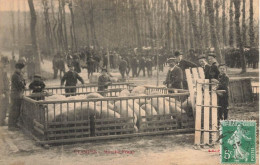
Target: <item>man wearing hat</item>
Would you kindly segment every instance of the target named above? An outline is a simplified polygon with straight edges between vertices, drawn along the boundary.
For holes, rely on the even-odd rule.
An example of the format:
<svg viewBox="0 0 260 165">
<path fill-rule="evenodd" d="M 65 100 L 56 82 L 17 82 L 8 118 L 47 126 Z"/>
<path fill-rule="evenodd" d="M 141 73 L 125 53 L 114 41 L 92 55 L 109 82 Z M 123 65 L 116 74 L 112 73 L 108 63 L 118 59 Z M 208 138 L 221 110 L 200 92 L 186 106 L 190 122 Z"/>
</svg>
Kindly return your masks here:
<svg viewBox="0 0 260 165">
<path fill-rule="evenodd" d="M 177 59 L 178 65 L 181 69 L 183 73 L 183 87 L 184 89 L 188 89 L 188 85 L 186 79 L 185 69 L 197 67 L 198 66 L 194 63 L 187 60 L 183 59 L 183 53 L 178 51 L 175 52 L 175 56 Z"/>
<path fill-rule="evenodd" d="M 74 71 L 74 66 L 72 65 L 67 66 L 69 67 L 69 71 L 65 73 L 61 80 L 61 86 L 63 86 L 65 81 L 66 81 L 65 87 L 70 86 L 70 88 L 66 88 L 65 91 L 65 93 L 75 93 L 76 91 L 76 87 L 75 87 L 77 83 L 77 79 L 78 80 L 83 84 L 84 84 L 84 80 L 82 78 L 78 73 Z M 66 95 L 66 97 L 72 96 L 75 94 L 70 94 L 72 95 Z"/>
<path fill-rule="evenodd" d="M 202 67 L 204 71 L 205 79 L 209 79 L 209 73 L 210 65 L 208 65 L 208 63 L 206 61 L 206 56 L 204 55 L 200 55 L 198 58 L 199 63 L 201 67 Z"/>
<path fill-rule="evenodd" d="M 209 53 L 208 57 L 209 65 L 210 63 L 209 74 L 209 79 L 218 79 L 219 73 L 220 73 L 218 69 L 218 66 L 215 53 Z"/>
<path fill-rule="evenodd" d="M 78 56 L 76 53 L 73 57 L 72 65 L 74 66 L 74 70 L 78 73 L 81 73 L 81 69 L 79 56 Z"/>
<path fill-rule="evenodd" d="M 11 79 L 11 106 L 9 114 L 8 127 L 9 130 L 14 130 L 18 128 L 17 124 L 19 116 L 20 116 L 20 108 L 21 106 L 23 93 L 26 85 L 25 80 L 23 77 L 22 70 L 23 69 L 25 65 L 22 63 L 17 63 L 15 66 L 15 71 Z"/>
<path fill-rule="evenodd" d="M 217 92 L 218 96 L 218 107 L 219 105 L 218 112 L 218 121 L 224 119 L 225 121 L 228 117 L 228 108 L 229 102 L 228 104 L 229 92 L 229 88 L 228 90 L 229 84 L 229 78 L 227 74 L 226 73 L 226 65 L 224 64 L 220 64 L 218 67 L 220 73 L 219 73 L 217 81 L 216 79 L 212 79 L 213 82 L 218 83 L 217 90 L 223 90 L 226 92 Z M 223 119 L 223 115 L 224 113 L 224 117 Z"/>
<path fill-rule="evenodd" d="M 170 88 L 183 89 L 183 75 L 182 71 L 180 67 L 178 67 L 177 63 L 176 58 L 172 57 L 173 58 L 169 58 L 167 62 L 168 62 L 170 68 L 167 74 L 166 80 L 162 83 L 165 85 L 167 85 L 167 88 Z M 169 91 L 169 93 L 172 93 L 172 91 Z"/>
<path fill-rule="evenodd" d="M 29 88 L 33 90 L 32 94 L 33 93 L 38 93 L 42 92 L 45 87 L 45 84 L 41 78 L 41 76 L 37 74 L 36 75 L 35 73 L 33 82 L 30 83 Z"/>
<path fill-rule="evenodd" d="M 9 83 L 10 85 L 9 79 L 7 75 L 7 71 L 6 69 L 7 63 L 3 60 L 1 60 L 0 67 L 0 103 L 1 101 L 0 108 L 0 126 L 3 126 L 5 124 L 4 121 L 6 117 L 6 114 L 8 110 L 9 104 L 9 93 L 10 89 L 9 88 Z"/>
<path fill-rule="evenodd" d="M 98 79 L 98 91 L 102 91 L 106 90 L 111 83 L 111 81 L 110 77 L 107 72 L 107 69 L 103 68 L 101 71 L 101 74 Z"/>
</svg>

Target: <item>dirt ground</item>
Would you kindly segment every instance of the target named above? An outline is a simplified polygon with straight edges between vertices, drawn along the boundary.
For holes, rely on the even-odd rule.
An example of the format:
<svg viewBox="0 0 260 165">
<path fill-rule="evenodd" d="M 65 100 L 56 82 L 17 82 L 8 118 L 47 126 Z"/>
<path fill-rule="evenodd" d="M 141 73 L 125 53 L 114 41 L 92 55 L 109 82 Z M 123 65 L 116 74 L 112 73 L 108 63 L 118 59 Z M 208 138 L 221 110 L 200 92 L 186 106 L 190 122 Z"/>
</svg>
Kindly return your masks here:
<svg viewBox="0 0 260 165">
<path fill-rule="evenodd" d="M 193 146 L 194 138 L 194 134 L 170 135 L 160 136 L 138 137 L 129 139 L 125 139 L 105 141 L 100 141 L 89 143 L 80 143 L 72 145 L 52 146 L 48 149 L 46 149 L 36 145 L 34 141 L 20 131 L 14 132 L 7 131 L 7 127 L 0 127 L 0 164 L 7 165 L 51 165 L 55 164 L 70 165 L 83 165 L 87 164 L 91 165 L 102 164 L 109 164 L 113 165 L 120 164 L 147 164 L 156 165 L 160 164 L 167 165 L 197 165 L 220 164 L 220 153 L 218 152 L 219 144 L 218 144 L 212 148 L 207 147 L 199 149 Z M 230 114 L 229 112 L 230 119 L 251 120 L 257 120 L 257 124 L 259 121 L 258 102 L 253 102 L 255 103 L 236 105 L 230 108 Z M 257 163 L 259 160 L 259 148 L 257 148 Z M 259 145 L 259 134 L 257 131 L 257 145 Z M 209 152 L 208 149 L 213 149 L 217 152 Z"/>
</svg>

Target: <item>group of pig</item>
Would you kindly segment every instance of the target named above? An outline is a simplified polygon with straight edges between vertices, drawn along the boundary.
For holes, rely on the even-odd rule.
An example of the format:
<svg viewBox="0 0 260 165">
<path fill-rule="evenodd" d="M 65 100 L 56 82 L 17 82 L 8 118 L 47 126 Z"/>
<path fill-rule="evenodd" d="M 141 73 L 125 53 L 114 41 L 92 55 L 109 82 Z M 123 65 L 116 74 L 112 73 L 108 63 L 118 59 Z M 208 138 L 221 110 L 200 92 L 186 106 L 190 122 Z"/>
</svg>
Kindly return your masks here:
<svg viewBox="0 0 260 165">
<path fill-rule="evenodd" d="M 182 102 L 169 95 L 161 96 L 155 96 L 158 95 L 163 95 L 158 92 L 152 92 L 150 95 L 153 97 L 146 98 L 146 88 L 142 86 L 138 86 L 133 89 L 131 93 L 126 89 L 121 92 L 118 97 L 109 101 L 102 101 L 98 100 L 94 101 L 88 99 L 105 98 L 98 93 L 92 93 L 85 95 L 80 95 L 68 97 L 61 95 L 53 95 L 45 98 L 45 101 L 66 101 L 63 103 L 47 104 L 46 107 L 48 111 L 45 118 L 49 121 L 70 121 L 87 120 L 91 115 L 95 115 L 96 119 L 112 118 L 116 118 L 131 117 L 128 121 L 128 123 L 134 123 L 136 132 L 139 129 L 145 129 L 147 120 L 156 119 L 150 117 L 154 115 L 174 114 L 174 116 L 178 118 L 182 114 L 186 113 L 190 108 L 190 104 L 187 100 Z"/>
</svg>

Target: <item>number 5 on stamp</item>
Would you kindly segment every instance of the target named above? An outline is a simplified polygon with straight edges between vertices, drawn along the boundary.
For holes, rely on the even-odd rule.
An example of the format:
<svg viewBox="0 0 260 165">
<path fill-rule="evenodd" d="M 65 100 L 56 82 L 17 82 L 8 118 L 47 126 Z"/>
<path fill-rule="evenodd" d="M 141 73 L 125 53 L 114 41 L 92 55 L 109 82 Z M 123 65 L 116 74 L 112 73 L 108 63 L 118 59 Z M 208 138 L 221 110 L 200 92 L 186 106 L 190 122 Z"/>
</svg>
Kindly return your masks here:
<svg viewBox="0 0 260 165">
<path fill-rule="evenodd" d="M 246 121 L 228 120 L 224 120 L 226 121 L 221 121 L 220 127 L 221 141 L 220 145 L 221 149 L 221 163 L 226 164 L 255 164 L 256 162 L 256 121 Z"/>
</svg>

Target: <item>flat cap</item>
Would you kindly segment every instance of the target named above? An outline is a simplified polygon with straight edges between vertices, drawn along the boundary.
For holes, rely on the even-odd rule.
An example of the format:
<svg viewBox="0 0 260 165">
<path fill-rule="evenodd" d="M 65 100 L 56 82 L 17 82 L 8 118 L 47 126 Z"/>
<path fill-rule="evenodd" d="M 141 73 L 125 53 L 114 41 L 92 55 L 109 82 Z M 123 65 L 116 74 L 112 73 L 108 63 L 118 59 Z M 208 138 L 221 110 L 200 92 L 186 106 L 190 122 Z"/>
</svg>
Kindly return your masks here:
<svg viewBox="0 0 260 165">
<path fill-rule="evenodd" d="M 172 57 L 171 57 L 167 59 L 167 62 L 174 61 L 178 58 Z"/>
<path fill-rule="evenodd" d="M 24 66 L 24 63 L 16 63 L 15 67 L 16 69 L 20 69 L 24 68 L 25 64 Z"/>
<path fill-rule="evenodd" d="M 216 54 L 212 52 L 208 54 L 208 56 L 212 56 L 212 57 L 216 58 Z"/>
<path fill-rule="evenodd" d="M 37 74 L 36 75 L 35 73 L 34 78 L 41 78 L 41 75 Z"/>
<path fill-rule="evenodd" d="M 200 55 L 199 54 L 198 59 L 206 59 L 206 56 L 204 55 Z"/>
</svg>

